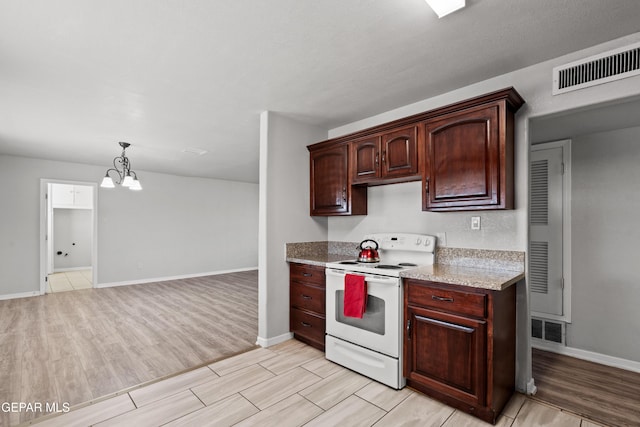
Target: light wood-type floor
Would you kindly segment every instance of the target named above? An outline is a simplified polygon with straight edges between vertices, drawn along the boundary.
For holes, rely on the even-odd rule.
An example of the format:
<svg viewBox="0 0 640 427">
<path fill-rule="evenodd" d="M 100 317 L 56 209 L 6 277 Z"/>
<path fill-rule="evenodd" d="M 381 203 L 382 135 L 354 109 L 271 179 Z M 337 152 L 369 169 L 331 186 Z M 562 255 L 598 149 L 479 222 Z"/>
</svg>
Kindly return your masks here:
<svg viewBox="0 0 640 427">
<path fill-rule="evenodd" d="M 92 400 L 121 390 L 207 363 L 254 347 L 257 334 L 257 271 L 245 272 L 137 285 L 56 293 L 35 297 L 0 301 L 0 403 L 58 404 L 61 408 L 65 401 L 72 405 Z M 44 414 L 33 408 L 15 412 L 3 405 L 0 411 L 0 426 L 15 425 Z"/>
<path fill-rule="evenodd" d="M 53 273 L 48 275 L 47 287 L 46 292 L 48 293 L 63 292 L 75 290 L 92 288 L 92 269 L 82 270 L 72 271 Z"/>
<path fill-rule="evenodd" d="M 363 426 L 389 427 L 402 426 L 486 427 L 490 425 L 407 388 L 397 391 L 326 360 L 323 353 L 295 340 L 291 340 L 267 349 L 258 348 L 230 358 L 76 409 L 65 414 L 49 416 L 38 423 L 38 427 L 65 426 L 199 426 L 331 426 L 350 427 Z M 594 427 L 598 425 L 551 406 L 540 403 L 515 393 L 496 424 L 501 427 Z"/>
<path fill-rule="evenodd" d="M 545 351 L 533 349 L 532 355 L 533 367 L 533 375 L 538 391 L 535 398 L 563 407 L 586 418 L 601 422 L 611 426 L 640 426 L 640 373 L 636 373 Z"/>
</svg>

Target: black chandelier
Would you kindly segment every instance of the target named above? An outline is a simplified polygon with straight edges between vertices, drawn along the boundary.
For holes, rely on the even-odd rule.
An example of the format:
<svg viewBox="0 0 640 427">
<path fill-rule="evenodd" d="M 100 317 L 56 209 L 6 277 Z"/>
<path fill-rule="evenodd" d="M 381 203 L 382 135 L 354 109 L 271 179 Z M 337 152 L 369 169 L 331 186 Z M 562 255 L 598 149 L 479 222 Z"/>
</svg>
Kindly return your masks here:
<svg viewBox="0 0 640 427">
<path fill-rule="evenodd" d="M 106 188 L 114 188 L 116 183 L 124 187 L 127 187 L 131 190 L 138 191 L 143 189 L 138 179 L 136 173 L 130 169 L 130 162 L 125 154 L 125 150 L 132 144 L 125 142 L 119 142 L 119 144 L 122 148 L 122 152 L 120 156 L 113 159 L 113 163 L 114 167 L 107 170 L 105 176 L 102 181 L 101 187 Z M 113 170 L 117 175 L 115 184 L 110 174 Z"/>
</svg>

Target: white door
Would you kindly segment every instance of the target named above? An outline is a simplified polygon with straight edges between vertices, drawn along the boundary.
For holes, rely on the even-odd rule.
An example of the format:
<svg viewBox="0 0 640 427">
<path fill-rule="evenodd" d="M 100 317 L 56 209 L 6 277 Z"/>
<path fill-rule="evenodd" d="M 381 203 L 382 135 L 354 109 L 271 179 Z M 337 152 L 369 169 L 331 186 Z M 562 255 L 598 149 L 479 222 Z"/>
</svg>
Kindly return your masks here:
<svg viewBox="0 0 640 427">
<path fill-rule="evenodd" d="M 530 215 L 529 282 L 530 286 L 531 310 L 534 316 L 560 319 L 566 315 L 565 309 L 567 296 L 564 290 L 563 264 L 567 261 L 563 245 L 563 220 L 567 206 L 564 199 L 565 177 L 565 158 L 569 140 L 559 143 L 551 143 L 532 146 L 531 156 L 530 197 Z"/>
</svg>

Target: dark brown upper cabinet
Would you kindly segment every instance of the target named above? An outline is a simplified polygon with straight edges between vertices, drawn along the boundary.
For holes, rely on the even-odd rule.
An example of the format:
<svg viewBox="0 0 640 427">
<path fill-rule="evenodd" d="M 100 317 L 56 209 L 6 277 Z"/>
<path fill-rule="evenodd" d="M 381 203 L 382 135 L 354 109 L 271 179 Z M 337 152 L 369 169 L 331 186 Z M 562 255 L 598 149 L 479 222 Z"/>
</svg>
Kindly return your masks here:
<svg viewBox="0 0 640 427">
<path fill-rule="evenodd" d="M 447 211 L 493 209 L 512 209 L 514 197 L 513 175 L 514 171 L 514 114 L 525 102 L 512 87 L 501 90 L 350 134 L 308 146 L 311 159 L 311 215 L 325 216 L 334 215 L 367 215 L 367 186 L 418 180 L 422 179 L 423 211 Z"/>
<path fill-rule="evenodd" d="M 416 180 L 420 179 L 418 164 L 418 129 L 415 125 L 351 142 L 352 184 L 372 184 L 370 185 Z"/>
<path fill-rule="evenodd" d="M 340 144 L 314 150 L 310 150 L 310 193 L 311 199 L 310 214 L 314 216 L 355 215 L 366 214 L 367 203 L 366 194 L 366 188 L 352 187 L 349 180 L 350 173 L 349 162 L 349 144 Z"/>
<path fill-rule="evenodd" d="M 501 98 L 495 100 L 485 99 L 478 105 L 470 105 L 460 110 L 429 119 L 425 123 L 425 133 L 423 183 L 423 210 L 440 211 L 498 209 L 513 209 L 514 193 L 513 177 L 514 171 L 514 113 L 522 104 L 522 100 L 514 95 L 512 103 L 508 95 L 517 94 L 512 90 L 508 93 L 503 93 Z"/>
</svg>

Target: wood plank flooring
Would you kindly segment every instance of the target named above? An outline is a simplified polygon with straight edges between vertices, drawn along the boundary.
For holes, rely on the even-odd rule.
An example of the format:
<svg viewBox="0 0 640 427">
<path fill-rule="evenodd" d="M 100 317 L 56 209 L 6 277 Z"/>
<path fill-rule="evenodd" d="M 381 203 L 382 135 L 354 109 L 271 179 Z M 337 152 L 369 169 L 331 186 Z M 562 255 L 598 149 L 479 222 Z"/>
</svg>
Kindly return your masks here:
<svg viewBox="0 0 640 427">
<path fill-rule="evenodd" d="M 611 426 L 640 426 L 640 374 L 537 349 L 532 349 L 533 375 L 538 390 L 535 398 L 564 408 L 581 416 Z"/>
<path fill-rule="evenodd" d="M 89 425 L 106 426 L 232 426 L 286 426 L 395 427 L 399 426 L 468 427 L 489 427 L 486 423 L 410 389 L 394 390 L 326 360 L 323 353 L 294 339 L 269 348 L 258 348 L 112 398 L 62 415 L 41 417 L 36 427 L 84 427 Z M 597 427 L 597 425 L 554 407 L 542 404 L 516 392 L 497 421 L 498 427 Z"/>
<path fill-rule="evenodd" d="M 48 294 L 43 296 L 0 301 L 0 402 L 53 403 L 74 405 L 210 362 L 254 347 L 257 334 L 257 270 L 188 279 L 100 289 L 90 289 Z M 45 415 L 46 411 L 2 411 L 0 415 L 0 426 L 15 425 Z M 195 402 L 189 398 L 184 401 L 184 411 L 193 410 Z"/>
</svg>

